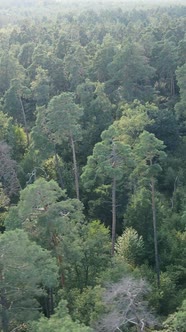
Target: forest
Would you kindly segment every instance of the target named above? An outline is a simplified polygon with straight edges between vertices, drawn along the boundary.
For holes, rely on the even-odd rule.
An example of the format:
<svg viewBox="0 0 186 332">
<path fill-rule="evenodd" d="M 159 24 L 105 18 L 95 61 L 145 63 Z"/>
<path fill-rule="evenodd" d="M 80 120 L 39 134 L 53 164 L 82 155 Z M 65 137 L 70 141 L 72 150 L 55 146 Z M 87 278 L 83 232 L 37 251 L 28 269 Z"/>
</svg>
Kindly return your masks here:
<svg viewBox="0 0 186 332">
<path fill-rule="evenodd" d="M 182 1 L 146 2 L 99 1 L 65 2 L 60 1 L 9 0 L 0 2 L 0 332 L 186 332 L 186 61 L 186 7 Z"/>
</svg>

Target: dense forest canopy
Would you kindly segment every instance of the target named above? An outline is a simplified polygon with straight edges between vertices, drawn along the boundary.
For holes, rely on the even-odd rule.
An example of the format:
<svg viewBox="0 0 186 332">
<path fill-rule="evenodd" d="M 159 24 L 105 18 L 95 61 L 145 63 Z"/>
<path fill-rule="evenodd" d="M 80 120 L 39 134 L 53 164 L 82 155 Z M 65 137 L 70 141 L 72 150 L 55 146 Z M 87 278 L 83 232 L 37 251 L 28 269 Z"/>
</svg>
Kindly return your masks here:
<svg viewBox="0 0 186 332">
<path fill-rule="evenodd" d="M 186 332 L 186 100 L 186 12 L 185 1 L 115 1 L 103 1 L 0 0 L 0 262 L 0 332 L 94 332 L 136 332 L 141 331 Z"/>
</svg>

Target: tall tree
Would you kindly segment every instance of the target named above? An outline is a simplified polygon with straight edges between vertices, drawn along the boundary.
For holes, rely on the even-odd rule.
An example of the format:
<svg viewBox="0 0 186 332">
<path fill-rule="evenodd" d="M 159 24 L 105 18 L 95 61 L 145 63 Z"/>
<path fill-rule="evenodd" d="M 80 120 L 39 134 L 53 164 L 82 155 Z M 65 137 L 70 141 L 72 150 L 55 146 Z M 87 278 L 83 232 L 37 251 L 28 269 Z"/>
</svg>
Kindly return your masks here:
<svg viewBox="0 0 186 332">
<path fill-rule="evenodd" d="M 105 87 L 103 83 L 94 83 L 86 79 L 85 83 L 78 85 L 77 90 L 77 94 L 80 100 L 81 105 L 84 109 L 84 113 L 81 119 L 82 127 L 83 133 L 82 131 L 83 138 L 82 143 L 83 141 L 83 155 L 85 159 L 90 153 L 91 155 L 94 145 L 100 140 L 100 136 L 103 130 L 107 129 L 109 125 L 111 125 L 114 117 L 113 114 L 113 110 L 114 108 L 105 92 Z"/>
<path fill-rule="evenodd" d="M 88 157 L 87 165 L 85 166 L 84 171 L 81 177 L 83 181 L 86 188 L 89 188 L 99 179 L 103 184 L 105 180 L 105 182 L 111 184 L 112 197 L 111 199 L 112 201 L 112 255 L 114 255 L 114 251 L 116 231 L 116 200 L 117 184 L 118 180 L 121 180 L 126 171 L 127 165 L 131 164 L 130 163 L 130 156 L 131 152 L 130 150 L 130 146 L 122 143 L 119 139 L 119 134 L 114 126 L 110 126 L 108 130 L 104 131 L 101 136 L 102 141 L 96 144 L 93 150 L 93 155 Z"/>
<path fill-rule="evenodd" d="M 158 140 L 154 135 L 146 131 L 142 131 L 144 132 L 140 134 L 138 144 L 135 145 L 134 152 L 136 159 L 137 165 L 134 173 L 137 178 L 138 183 L 145 181 L 149 185 L 150 183 L 151 191 L 151 203 L 153 220 L 154 240 L 154 245 L 155 259 L 157 279 L 157 284 L 159 288 L 160 285 L 160 275 L 159 258 L 158 249 L 157 226 L 156 210 L 155 197 L 155 180 L 159 171 L 161 171 L 161 167 L 159 161 L 166 157 L 165 151 L 164 153 L 165 146 L 162 141 Z"/>
<path fill-rule="evenodd" d="M 63 142 L 69 142 L 72 150 L 73 167 L 74 171 L 75 184 L 76 196 L 79 200 L 79 181 L 78 168 L 76 154 L 75 142 L 81 140 L 81 129 L 79 121 L 84 111 L 74 102 L 74 95 L 71 93 L 63 93 L 58 96 L 53 97 L 50 101 L 44 115 L 45 118 L 40 125 L 43 132 L 49 136 L 53 140 L 54 144 L 59 144 L 59 145 Z"/>
<path fill-rule="evenodd" d="M 31 90 L 22 84 L 19 78 L 14 78 L 16 79 L 11 80 L 10 88 L 6 91 L 4 98 L 4 110 L 17 121 L 22 124 L 24 125 L 24 129 L 27 137 L 27 145 L 29 146 L 30 142 L 28 124 L 26 112 L 25 113 L 24 100 L 30 99 L 31 95 Z"/>
</svg>

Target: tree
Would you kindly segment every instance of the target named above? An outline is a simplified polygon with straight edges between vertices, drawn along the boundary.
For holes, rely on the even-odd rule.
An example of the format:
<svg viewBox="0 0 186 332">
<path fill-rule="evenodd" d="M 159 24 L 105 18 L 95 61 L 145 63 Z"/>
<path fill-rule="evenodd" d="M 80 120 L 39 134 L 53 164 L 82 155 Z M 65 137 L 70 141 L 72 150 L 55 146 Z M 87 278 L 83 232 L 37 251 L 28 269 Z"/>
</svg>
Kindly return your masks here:
<svg viewBox="0 0 186 332">
<path fill-rule="evenodd" d="M 16 78 L 19 77 L 21 81 L 23 81 L 25 76 L 24 69 L 18 62 L 16 58 L 15 59 L 11 53 L 10 55 L 9 49 L 7 49 L 1 54 L 0 59 L 1 59 L 0 64 L 0 74 L 2 81 L 1 80 L 0 91 L 0 95 L 3 96 L 4 94 L 10 87 L 11 80 Z"/>
<path fill-rule="evenodd" d="M 0 129 L 1 127 L 0 136 L 0 141 L 4 141 L 7 137 L 9 130 L 10 125 L 11 127 L 12 122 L 12 118 L 9 117 L 1 111 L 0 112 Z"/>
<path fill-rule="evenodd" d="M 106 312 L 95 325 L 96 331 L 105 332 L 125 331 L 130 327 L 136 327 L 135 330 L 138 331 L 144 331 L 146 327 L 151 328 L 155 325 L 156 321 L 154 315 L 150 311 L 147 304 L 147 301 L 145 301 L 145 297 L 149 291 L 149 287 L 146 281 L 142 279 L 137 280 L 130 276 L 126 276 L 118 282 L 113 284 L 107 285 L 106 291 L 103 295 L 103 300 L 106 307 Z"/>
<path fill-rule="evenodd" d="M 113 106 L 105 92 L 105 87 L 103 83 L 93 83 L 87 79 L 85 82 L 77 86 L 77 95 L 80 100 L 80 103 L 84 110 L 83 116 L 81 118 L 83 142 L 83 151 L 82 151 L 84 159 L 90 154 L 91 154 L 94 146 L 99 140 L 100 142 L 100 137 L 101 133 L 111 125 L 114 117 L 113 114 Z"/>
<path fill-rule="evenodd" d="M 58 270 L 55 259 L 51 258 L 50 253 L 29 240 L 27 234 L 22 230 L 16 230 L 14 231 L 6 231 L 0 238 L 0 250 L 1 254 L 0 259 L 0 306 L 1 320 L 0 325 L 3 332 L 8 332 L 10 327 L 14 327 L 28 320 L 31 320 L 39 316 L 40 307 L 38 300 L 41 296 L 45 295 L 44 291 L 45 287 L 55 287 L 58 283 Z"/>
<path fill-rule="evenodd" d="M 141 261 L 144 255 L 144 243 L 142 237 L 143 236 L 138 236 L 138 233 L 131 226 L 130 228 L 126 228 L 122 235 L 118 238 L 115 246 L 116 256 L 120 259 L 125 261 L 135 267 L 136 265 L 140 264 Z"/>
<path fill-rule="evenodd" d="M 70 52 L 66 54 L 64 60 L 65 70 L 67 73 L 68 79 L 70 83 L 70 91 L 75 91 L 76 87 L 80 84 L 84 82 L 85 78 L 87 78 L 87 75 L 89 63 L 89 59 L 84 48 L 74 42 L 73 46 L 71 48 Z"/>
<path fill-rule="evenodd" d="M 102 82 L 106 82 L 108 79 L 109 81 L 109 75 L 108 68 L 109 64 L 113 61 L 113 58 L 116 52 L 116 47 L 115 42 L 113 38 L 110 34 L 107 34 L 104 38 L 103 43 L 99 46 L 95 55 L 93 66 L 93 70 L 94 74 L 99 81 Z"/>
<path fill-rule="evenodd" d="M 20 200 L 17 207 L 10 210 L 10 214 L 7 216 L 6 225 L 7 229 L 23 228 L 29 235 L 30 238 L 46 249 L 50 250 L 57 260 L 58 265 L 60 269 L 60 277 L 61 285 L 64 286 L 64 279 L 65 261 L 62 256 L 68 257 L 69 243 L 72 243 L 77 234 L 76 223 L 80 223 L 84 221 L 84 217 L 82 213 L 82 205 L 77 199 L 65 199 L 65 193 L 54 180 L 48 182 L 41 178 L 36 180 L 33 184 L 28 185 L 20 194 Z M 63 234 L 68 235 L 66 239 Z"/>
<path fill-rule="evenodd" d="M 8 230 L 18 228 L 22 228 L 28 233 L 30 238 L 46 249 L 50 250 L 57 260 L 58 265 L 60 269 L 60 276 L 61 286 L 67 290 L 67 294 L 73 288 L 77 288 L 81 290 L 85 287 L 90 286 L 95 286 L 96 280 L 102 271 L 104 271 L 110 263 L 110 245 L 109 230 L 103 225 L 96 221 L 86 224 L 84 218 L 82 211 L 83 207 L 79 200 L 75 199 L 66 199 L 64 191 L 62 191 L 54 180 L 48 182 L 42 178 L 37 180 L 32 184 L 28 185 L 20 194 L 20 200 L 17 207 L 11 208 L 5 224 Z"/>
<path fill-rule="evenodd" d="M 120 101 L 123 98 L 129 102 L 133 101 L 135 99 L 143 100 L 147 101 L 152 99 L 153 90 L 151 80 L 155 73 L 155 69 L 149 65 L 149 59 L 144 55 L 144 51 L 142 47 L 137 43 L 132 43 L 128 42 L 121 48 L 119 48 L 113 58 L 113 61 L 109 64 L 108 69 L 110 78 L 106 86 L 114 85 L 114 90 L 117 94 Z"/>
<path fill-rule="evenodd" d="M 181 332 L 185 332 L 186 330 L 186 324 L 185 326 L 186 320 L 186 301 L 184 300 L 181 307 L 178 310 L 178 311 L 170 315 L 167 319 L 163 324 L 164 328 L 163 331 L 166 332 L 174 332 L 178 331 Z"/>
<path fill-rule="evenodd" d="M 32 57 L 35 45 L 33 42 L 27 42 L 29 43 L 24 43 L 21 47 L 20 51 L 18 55 L 18 59 L 20 64 L 25 68 L 27 68 L 31 65 L 32 61 Z"/>
<path fill-rule="evenodd" d="M 3 189 L 5 193 L 8 197 L 12 197 L 13 195 L 17 195 L 20 189 L 20 184 L 17 175 L 17 165 L 15 161 L 11 159 L 10 151 L 11 151 L 9 146 L 5 143 L 4 142 L 0 142 L 0 177 Z"/>
<path fill-rule="evenodd" d="M 180 90 L 180 101 L 177 103 L 175 107 L 176 113 L 177 116 L 182 130 L 181 131 L 185 136 L 185 127 L 186 115 L 185 111 L 186 101 L 185 93 L 186 89 L 185 77 L 186 73 L 186 64 L 185 64 L 182 66 L 177 68 L 176 72 L 176 76 Z"/>
<path fill-rule="evenodd" d="M 28 331 L 33 332 L 67 332 L 65 331 L 72 332 L 90 332 L 93 330 L 92 329 L 83 325 L 78 322 L 72 320 L 66 308 L 66 303 L 63 301 L 61 301 L 58 306 L 54 315 L 53 315 L 48 319 L 43 317 L 37 322 L 33 322 L 30 327 Z"/>
<path fill-rule="evenodd" d="M 37 66 L 35 79 L 31 84 L 31 90 L 33 91 L 34 97 L 36 101 L 38 106 L 47 105 L 47 104 L 49 100 L 49 83 L 48 71 L 43 69 L 39 66 L 38 68 Z"/>
<path fill-rule="evenodd" d="M 63 291 L 63 297 L 65 294 L 65 297 L 68 301 L 68 305 L 69 311 L 71 316 L 74 321 L 77 320 L 82 323 L 88 326 L 91 326 L 92 324 L 101 314 L 105 310 L 104 305 L 102 300 L 102 296 L 105 289 L 100 286 L 100 284 L 98 284 L 94 287 L 90 286 L 86 287 L 81 290 L 76 288 L 69 289 L 64 293 Z"/>
<path fill-rule="evenodd" d="M 9 199 L 5 194 L 2 187 L 1 182 L 0 185 L 0 233 L 3 233 L 5 230 L 4 222 L 8 208 L 10 201 Z"/>
<path fill-rule="evenodd" d="M 46 110 L 45 117 L 40 124 L 41 130 L 53 140 L 54 144 L 60 144 L 63 142 L 69 142 L 72 150 L 73 163 L 75 183 L 76 195 L 77 199 L 79 199 L 79 181 L 77 161 L 76 154 L 75 142 L 81 139 L 81 129 L 79 123 L 79 121 L 82 115 L 82 110 L 74 101 L 74 95 L 71 93 L 63 93 L 58 96 L 53 97 L 50 101 Z"/>
<path fill-rule="evenodd" d="M 47 211 L 50 207 L 60 199 L 64 198 L 65 194 L 54 180 L 52 180 L 48 182 L 44 179 L 42 178 L 38 178 L 33 184 L 29 185 L 23 190 L 21 191 L 20 196 L 20 200 L 18 204 L 19 213 L 20 219 L 20 221 L 26 221 L 27 218 L 31 218 L 34 214 L 36 215 L 43 211 Z"/>
<path fill-rule="evenodd" d="M 167 96 L 174 97 L 175 93 L 176 93 L 175 76 L 175 71 L 178 65 L 178 56 L 177 52 L 178 52 L 177 48 L 174 42 L 168 40 L 164 40 L 159 42 L 154 43 L 153 47 L 152 54 L 151 62 L 154 68 L 156 68 L 156 78 L 157 80 L 155 86 L 158 91 L 159 89 L 160 98 L 158 97 L 161 103 L 162 101 L 166 102 L 167 100 Z"/>
<path fill-rule="evenodd" d="M 115 125 L 118 131 L 119 131 L 120 139 L 126 144 L 128 144 L 133 148 L 137 141 L 139 136 L 147 126 L 153 124 L 153 120 L 149 117 L 149 113 L 153 114 L 157 112 L 157 107 L 154 105 L 149 103 L 145 103 L 144 105 L 138 100 L 135 99 L 132 103 L 128 104 L 129 103 L 123 103 L 123 102 L 119 104 L 118 115 L 119 119 L 115 121 Z"/>
<path fill-rule="evenodd" d="M 63 253 L 66 249 L 66 254 L 67 259 L 65 259 L 66 263 L 66 285 L 67 299 L 69 299 L 69 292 L 74 288 L 78 289 L 81 293 L 87 287 L 95 287 L 97 280 L 103 271 L 105 271 L 111 262 L 110 247 L 111 243 L 110 242 L 109 229 L 107 228 L 98 221 L 92 221 L 87 224 L 85 223 L 78 227 L 73 227 L 76 236 L 70 238 L 74 248 L 63 248 Z M 68 241 L 68 234 L 66 232 L 66 239 L 64 240 Z M 69 306 L 74 306 L 69 302 Z"/>
<path fill-rule="evenodd" d="M 93 155 L 88 157 L 87 165 L 84 168 L 83 173 L 81 177 L 83 181 L 86 188 L 90 188 L 97 180 L 97 178 L 102 181 L 106 180 L 110 184 L 112 188 L 112 255 L 114 255 L 114 251 L 116 231 L 116 199 L 117 181 L 121 180 L 126 171 L 127 165 L 131 164 L 130 163 L 130 149 L 129 145 L 123 143 L 118 139 L 119 134 L 114 126 L 110 126 L 108 130 L 104 131 L 101 136 L 102 140 L 103 141 L 96 144 L 93 150 Z"/>
<path fill-rule="evenodd" d="M 4 106 L 5 111 L 10 115 L 16 120 L 24 125 L 24 129 L 27 137 L 27 145 L 29 146 L 30 142 L 28 128 L 27 116 L 26 115 L 23 99 L 31 98 L 30 97 L 31 93 L 30 89 L 23 85 L 19 78 L 14 78 L 16 79 L 11 80 L 10 88 L 6 91 L 4 98 L 5 105 Z"/>
<path fill-rule="evenodd" d="M 136 159 L 137 165 L 136 169 L 134 170 L 134 174 L 136 175 L 138 182 L 146 180 L 149 185 L 150 183 L 151 191 L 151 199 L 152 213 L 154 236 L 154 242 L 155 260 L 156 266 L 157 280 L 158 288 L 160 285 L 160 273 L 159 262 L 158 251 L 157 228 L 156 210 L 155 199 L 155 179 L 158 173 L 161 169 L 159 162 L 167 156 L 164 151 L 165 147 L 162 141 L 158 140 L 154 135 L 146 131 L 142 132 L 139 137 L 139 141 L 136 145 L 134 149 L 134 155 L 136 155 Z"/>
</svg>

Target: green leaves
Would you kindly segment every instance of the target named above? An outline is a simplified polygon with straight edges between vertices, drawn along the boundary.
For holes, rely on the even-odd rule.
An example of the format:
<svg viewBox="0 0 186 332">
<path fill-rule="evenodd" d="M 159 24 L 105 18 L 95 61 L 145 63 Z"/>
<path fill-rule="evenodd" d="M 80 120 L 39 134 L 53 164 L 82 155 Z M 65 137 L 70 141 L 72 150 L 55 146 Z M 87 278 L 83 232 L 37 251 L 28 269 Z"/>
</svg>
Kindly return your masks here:
<svg viewBox="0 0 186 332">
<path fill-rule="evenodd" d="M 6 314 L 8 326 L 10 322 L 13 327 L 16 321 L 18 323 L 38 317 L 39 311 L 40 306 L 37 300 L 41 295 L 44 295 L 44 287 L 55 287 L 58 283 L 58 270 L 55 259 L 51 258 L 50 253 L 29 240 L 27 234 L 21 230 L 5 232 L 0 238 L 0 253 L 1 251 L 0 260 L 0 295 L 1 327 L 5 332 L 5 324 L 4 319 Z"/>
<path fill-rule="evenodd" d="M 161 169 L 160 165 L 158 162 L 162 160 L 166 157 L 166 153 L 164 152 L 165 146 L 162 141 L 158 140 L 153 134 L 146 131 L 142 131 L 144 132 L 140 134 L 139 139 L 139 143 L 135 146 L 134 150 L 134 154 L 136 159 L 137 166 L 134 172 L 134 173 L 138 172 L 139 175 L 147 176 L 156 176 Z"/>
<path fill-rule="evenodd" d="M 130 228 L 126 228 L 123 234 L 117 240 L 117 242 L 115 246 L 116 256 L 118 258 L 122 260 L 135 267 L 137 265 L 141 263 L 144 256 L 144 244 L 142 236 L 139 236 L 136 230 L 131 227 Z"/>
<path fill-rule="evenodd" d="M 89 176 L 92 181 L 95 181 L 97 177 L 104 181 L 104 179 L 112 179 L 114 174 L 117 180 L 121 179 L 125 170 L 130 162 L 131 154 L 130 146 L 125 144 L 121 142 L 119 138 L 119 134 L 117 131 L 115 126 L 110 126 L 108 130 L 104 131 L 101 136 L 102 138 L 102 142 L 97 143 L 94 148 L 92 156 L 88 158 L 87 166 L 84 169 L 84 171 L 81 177 L 86 187 L 86 181 L 89 181 Z"/>
<path fill-rule="evenodd" d="M 19 214 L 21 219 L 24 220 L 29 217 L 33 214 L 38 214 L 43 211 L 45 211 L 60 198 L 65 196 L 65 195 L 64 191 L 62 191 L 54 180 L 52 180 L 48 182 L 42 178 L 40 178 L 35 181 L 32 185 L 28 185 L 21 193 L 21 195 L 19 205 Z"/>
<path fill-rule="evenodd" d="M 183 301 L 182 305 L 177 312 L 176 312 L 168 317 L 168 319 L 163 323 L 164 327 L 163 331 L 166 332 L 174 332 L 178 331 L 181 332 L 185 332 L 186 330 L 186 324 L 185 326 L 186 320 L 186 301 Z"/>
<path fill-rule="evenodd" d="M 142 48 L 138 43 L 132 43 L 128 42 L 122 47 L 118 48 L 117 53 L 114 55 L 112 63 L 108 67 L 109 71 L 110 81 L 115 83 L 118 88 L 119 93 L 124 99 L 128 101 L 132 101 L 136 98 L 140 100 L 148 100 L 152 97 L 153 89 L 150 82 L 155 72 L 155 69 L 149 65 L 149 61 L 147 57 L 146 57 Z"/>
<path fill-rule="evenodd" d="M 90 332 L 93 330 L 83 325 L 78 322 L 74 322 L 71 318 L 67 311 L 66 307 L 66 303 L 62 300 L 59 304 L 55 314 L 50 317 L 52 318 L 48 319 L 43 317 L 37 322 L 33 322 L 30 327 L 29 330 L 31 332 L 68 332 Z"/>
<path fill-rule="evenodd" d="M 71 93 L 62 93 L 61 95 L 53 97 L 49 103 L 47 108 L 45 118 L 46 116 L 46 125 L 48 129 L 49 134 L 54 138 L 55 142 L 60 144 L 62 141 L 66 141 L 71 134 L 76 140 L 80 139 L 80 127 L 78 123 L 82 114 L 82 110 L 74 101 L 74 95 Z"/>
</svg>

